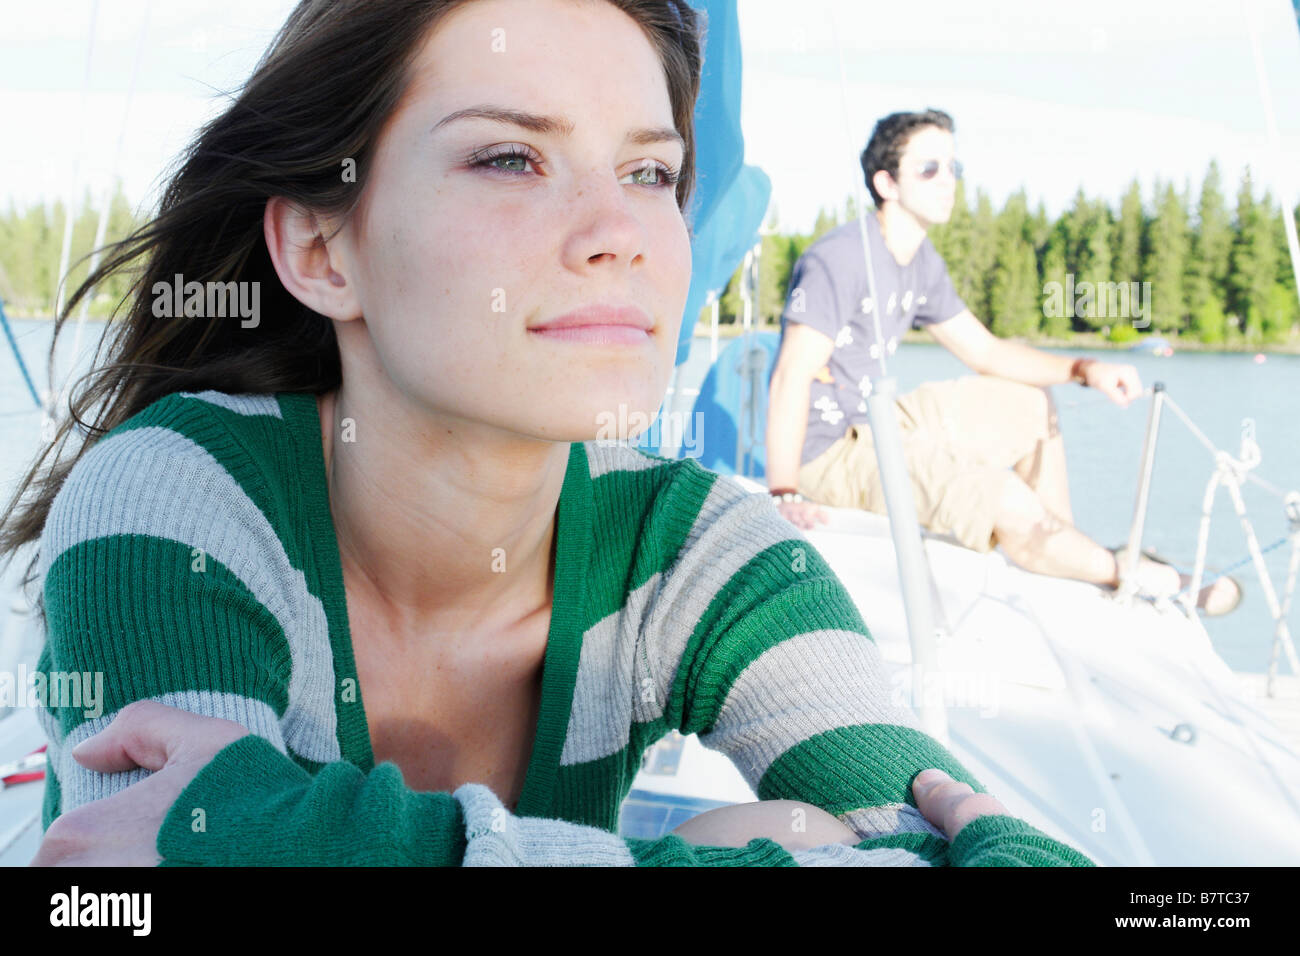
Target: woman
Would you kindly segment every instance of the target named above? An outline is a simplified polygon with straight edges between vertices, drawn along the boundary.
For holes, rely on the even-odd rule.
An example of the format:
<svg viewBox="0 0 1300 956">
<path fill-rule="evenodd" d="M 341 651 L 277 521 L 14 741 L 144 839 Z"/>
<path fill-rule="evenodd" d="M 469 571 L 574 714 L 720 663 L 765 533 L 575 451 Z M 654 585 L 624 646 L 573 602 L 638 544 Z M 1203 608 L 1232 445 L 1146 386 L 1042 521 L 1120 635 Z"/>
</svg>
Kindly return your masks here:
<svg viewBox="0 0 1300 956">
<path fill-rule="evenodd" d="M 52 758 L 39 863 L 242 864 L 452 864 L 1091 863 L 1007 813 L 888 693 L 877 649 L 840 581 L 771 503 L 697 467 L 593 440 L 605 415 L 656 411 L 666 391 L 690 276 L 686 207 L 693 178 L 693 113 L 701 66 L 697 16 L 680 0 L 304 0 L 227 113 L 203 130 L 139 246 L 151 263 L 95 395 L 107 399 L 104 436 L 43 486 L 43 497 L 8 530 L 8 548 L 39 534 L 49 639 L 40 668 L 105 672 L 103 716 L 57 707 L 44 714 Z M 704 814 L 661 840 L 622 840 L 612 830 L 644 748 L 673 728 L 729 754 L 763 801 Z M 261 315 L 157 317 L 174 281 L 255 283 Z"/>
</svg>

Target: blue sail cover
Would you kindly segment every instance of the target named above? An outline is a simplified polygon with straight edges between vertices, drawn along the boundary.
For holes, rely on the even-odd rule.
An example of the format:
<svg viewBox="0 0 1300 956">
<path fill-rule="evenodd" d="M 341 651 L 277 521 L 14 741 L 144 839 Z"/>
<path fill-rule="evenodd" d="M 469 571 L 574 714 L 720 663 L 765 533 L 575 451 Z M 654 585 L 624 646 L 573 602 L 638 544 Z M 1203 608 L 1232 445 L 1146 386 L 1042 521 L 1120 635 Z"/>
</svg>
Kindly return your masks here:
<svg viewBox="0 0 1300 956">
<path fill-rule="evenodd" d="M 679 337 L 675 364 L 679 366 L 687 360 L 695 325 L 710 293 L 723 289 L 747 252 L 756 241 L 771 193 L 770 179 L 758 167 L 745 165 L 741 118 L 742 57 L 736 0 L 691 0 L 692 6 L 708 17 L 701 88 L 695 111 L 697 185 L 686 216 L 693 225 L 692 250 L 692 277 Z M 636 446 L 657 453 L 661 429 L 656 427 L 641 434 Z M 668 411 L 672 402 L 666 399 L 661 411 Z"/>
</svg>

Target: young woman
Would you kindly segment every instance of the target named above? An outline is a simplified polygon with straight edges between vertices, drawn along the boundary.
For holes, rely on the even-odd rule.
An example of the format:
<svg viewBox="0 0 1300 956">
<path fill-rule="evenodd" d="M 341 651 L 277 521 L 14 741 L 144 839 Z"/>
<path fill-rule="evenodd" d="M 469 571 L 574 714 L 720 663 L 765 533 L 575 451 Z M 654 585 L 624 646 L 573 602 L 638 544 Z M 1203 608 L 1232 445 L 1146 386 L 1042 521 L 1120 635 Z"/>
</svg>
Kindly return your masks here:
<svg viewBox="0 0 1300 956">
<path fill-rule="evenodd" d="M 38 498 L 9 521 L 0 548 L 36 539 L 48 638 L 41 669 L 105 673 L 103 715 L 57 706 L 43 712 L 51 747 L 40 863 L 291 864 L 1091 863 L 1013 817 L 915 721 L 884 682 L 881 658 L 846 591 L 816 552 L 770 503 L 699 467 L 598 440 L 602 422 L 656 411 L 665 395 L 690 278 L 688 221 L 703 26 L 685 0 L 303 0 L 230 109 L 200 132 L 152 224 L 105 264 L 108 271 L 144 254 L 148 264 L 114 344 L 117 361 L 100 371 L 85 401 L 103 400 L 96 439 L 37 484 Z M 618 838 L 616 817 L 646 748 L 671 729 L 693 733 L 734 760 L 762 800 L 705 814 L 658 841 Z M 259 314 L 212 313 L 210 283 L 234 283 Z"/>
</svg>

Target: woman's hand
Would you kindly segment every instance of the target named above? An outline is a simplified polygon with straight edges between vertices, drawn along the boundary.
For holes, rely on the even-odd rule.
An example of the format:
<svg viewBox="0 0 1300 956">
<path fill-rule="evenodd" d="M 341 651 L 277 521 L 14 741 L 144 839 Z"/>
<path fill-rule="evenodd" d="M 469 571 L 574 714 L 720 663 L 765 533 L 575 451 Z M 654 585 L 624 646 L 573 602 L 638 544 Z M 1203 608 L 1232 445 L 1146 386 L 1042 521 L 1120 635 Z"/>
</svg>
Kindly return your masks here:
<svg viewBox="0 0 1300 956">
<path fill-rule="evenodd" d="M 150 701 L 139 701 L 126 706 L 105 730 L 75 747 L 72 758 L 89 770 L 108 774 L 142 768 L 154 771 L 150 776 L 113 795 L 66 812 L 52 823 L 31 866 L 156 866 L 162 860 L 156 850 L 157 837 L 165 815 L 187 785 L 210 760 L 228 744 L 250 733 L 240 724 L 222 719 L 202 716 Z"/>
<path fill-rule="evenodd" d="M 817 522 L 827 523 L 829 518 L 825 510 L 814 503 L 806 501 L 777 502 L 778 511 L 786 520 L 803 530 L 812 530 Z"/>
<path fill-rule="evenodd" d="M 942 830 L 950 841 L 954 840 L 961 829 L 975 818 L 982 815 L 1011 815 L 1007 809 L 995 798 L 989 794 L 978 794 L 967 784 L 956 781 L 939 769 L 928 769 L 918 774 L 913 783 L 913 790 L 919 810 L 930 823 Z"/>
</svg>

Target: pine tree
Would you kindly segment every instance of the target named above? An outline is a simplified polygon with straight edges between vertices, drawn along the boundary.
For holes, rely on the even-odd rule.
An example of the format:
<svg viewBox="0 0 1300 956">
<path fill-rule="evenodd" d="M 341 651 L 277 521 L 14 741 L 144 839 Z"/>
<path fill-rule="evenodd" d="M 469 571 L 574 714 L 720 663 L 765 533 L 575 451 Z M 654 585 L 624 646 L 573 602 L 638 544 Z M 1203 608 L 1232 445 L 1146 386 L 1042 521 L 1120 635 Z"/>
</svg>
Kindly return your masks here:
<svg viewBox="0 0 1300 956">
<path fill-rule="evenodd" d="M 1146 255 L 1143 272 L 1151 283 L 1151 329 L 1165 332 L 1179 330 L 1187 326 L 1185 278 L 1189 245 L 1189 235 L 1186 209 L 1182 198 L 1170 182 L 1157 188 L 1154 215 L 1147 230 Z"/>
<path fill-rule="evenodd" d="M 1277 250 L 1278 271 L 1277 276 L 1278 282 L 1287 288 L 1294 291 L 1296 287 L 1296 278 L 1290 254 L 1283 211 L 1280 207 L 1274 216 L 1273 225 L 1275 237 L 1274 244 Z"/>
<path fill-rule="evenodd" d="M 1232 225 L 1222 191 L 1221 177 L 1217 162 L 1211 161 L 1203 181 L 1197 209 L 1197 225 L 1192 246 L 1191 282 L 1188 292 L 1189 305 L 1193 314 L 1199 314 L 1206 299 L 1213 298 L 1219 303 L 1219 312 L 1223 313 L 1223 303 L 1227 301 L 1227 290 L 1225 286 L 1233 237 Z"/>
<path fill-rule="evenodd" d="M 1266 193 L 1259 202 L 1254 198 L 1252 175 L 1247 167 L 1238 192 L 1234 240 L 1230 255 L 1229 273 L 1227 283 L 1230 294 L 1230 309 L 1237 316 L 1247 342 L 1258 343 L 1263 339 L 1273 286 L 1277 280 L 1277 252 L 1272 222 L 1271 201 Z"/>
<path fill-rule="evenodd" d="M 1217 296 L 1209 296 L 1198 305 L 1191 318 L 1191 329 L 1198 339 L 1205 344 L 1220 344 L 1227 340 L 1227 319 Z"/>
<path fill-rule="evenodd" d="M 949 274 L 960 294 L 961 290 L 960 279 L 967 270 L 973 224 L 971 212 L 966 198 L 964 181 L 958 180 L 952 213 L 948 222 L 936 225 L 929 232 L 929 237 L 936 250 L 945 261 Z"/>
<path fill-rule="evenodd" d="M 1281 282 L 1274 282 L 1269 290 L 1261 312 L 1261 339 L 1267 343 L 1284 343 L 1293 333 L 1293 328 L 1300 319 L 1300 311 L 1295 294 Z"/>
<path fill-rule="evenodd" d="M 1047 242 L 1043 260 L 1042 278 L 1043 314 L 1040 331 L 1052 338 L 1066 338 L 1072 330 L 1073 304 L 1065 301 L 1067 285 L 1067 259 L 1066 255 L 1067 237 L 1063 221 L 1058 219 Z"/>
<path fill-rule="evenodd" d="M 972 313 L 978 317 L 986 324 L 990 321 L 989 292 L 992 280 L 992 272 L 997 253 L 997 225 L 990 198 L 980 189 L 976 197 L 976 204 L 972 220 L 971 243 L 967 259 L 963 267 L 957 291 Z"/>
<path fill-rule="evenodd" d="M 1038 292 L 1038 273 L 1033 249 L 1028 241 L 1021 236 L 1011 235 L 1006 238 L 1003 247 L 999 252 L 990 292 L 991 331 L 1000 336 L 1030 336 L 1039 330 L 1041 315 Z"/>
<path fill-rule="evenodd" d="M 1027 237 L 1033 246 L 1036 257 L 1041 256 L 1049 240 L 1051 233 L 1052 224 L 1048 217 L 1044 203 L 1040 200 L 1033 214 L 1027 222 Z"/>
<path fill-rule="evenodd" d="M 1114 281 L 1121 282 L 1140 281 L 1142 260 L 1142 236 L 1144 224 L 1144 216 L 1139 182 L 1134 178 L 1121 200 L 1120 210 L 1114 233 L 1113 246 L 1114 256 L 1112 270 Z"/>
<path fill-rule="evenodd" d="M 1058 221 L 1064 243 L 1063 251 L 1065 255 L 1067 270 L 1077 274 L 1080 270 L 1081 260 L 1082 238 L 1090 212 L 1091 206 L 1081 187 L 1076 193 L 1071 208 L 1064 213 Z"/>
<path fill-rule="evenodd" d="M 1022 190 L 1010 195 L 996 221 L 997 245 L 989 289 L 988 323 L 995 334 L 1003 336 L 1026 336 L 1037 332 L 1040 322 L 1037 289 L 1037 267 L 1033 246 L 1027 237 L 1031 227 L 1027 198 Z"/>
<path fill-rule="evenodd" d="M 791 244 L 778 234 L 770 233 L 762 236 L 762 251 L 759 274 L 759 292 L 755 320 L 760 324 L 778 321 L 785 305 L 789 279 L 795 260 L 789 259 Z"/>
<path fill-rule="evenodd" d="M 1078 316 L 1094 329 L 1114 326 L 1124 318 L 1113 314 L 1112 303 L 1104 290 L 1111 281 L 1112 257 L 1110 243 L 1111 227 L 1108 208 L 1102 203 L 1087 203 L 1083 210 L 1082 220 L 1079 225 L 1076 272 L 1076 289 L 1082 291 L 1089 287 L 1082 284 L 1087 282 L 1092 288 L 1091 302 L 1085 300 Z"/>
</svg>

